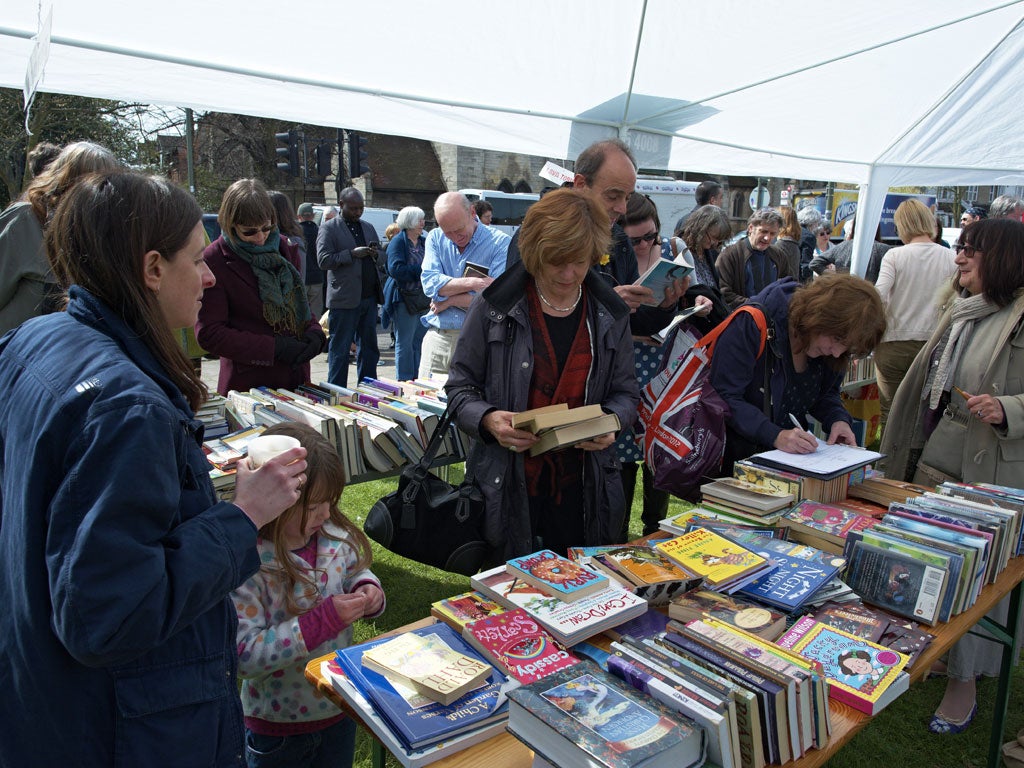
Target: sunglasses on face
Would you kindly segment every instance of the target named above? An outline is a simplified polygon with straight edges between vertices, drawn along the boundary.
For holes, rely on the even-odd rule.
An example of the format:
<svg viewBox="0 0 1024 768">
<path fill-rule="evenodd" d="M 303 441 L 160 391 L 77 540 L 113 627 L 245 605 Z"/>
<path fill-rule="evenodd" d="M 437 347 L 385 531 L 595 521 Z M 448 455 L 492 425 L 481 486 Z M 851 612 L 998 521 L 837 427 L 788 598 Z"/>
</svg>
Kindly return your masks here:
<svg viewBox="0 0 1024 768">
<path fill-rule="evenodd" d="M 974 246 L 966 244 L 956 244 L 952 246 L 956 254 L 963 253 L 966 258 L 974 258 L 976 254 L 981 253 L 980 249 L 979 249 Z"/>
<path fill-rule="evenodd" d="M 642 242 L 646 242 L 650 243 L 654 241 L 658 236 L 658 232 L 651 232 L 644 235 L 636 237 L 629 237 L 630 241 L 633 246 L 637 246 Z"/>
<path fill-rule="evenodd" d="M 238 232 L 241 236 L 248 237 L 253 237 L 260 233 L 267 234 L 271 232 L 274 227 L 270 225 L 267 225 L 259 227 L 254 227 L 238 228 Z"/>
</svg>

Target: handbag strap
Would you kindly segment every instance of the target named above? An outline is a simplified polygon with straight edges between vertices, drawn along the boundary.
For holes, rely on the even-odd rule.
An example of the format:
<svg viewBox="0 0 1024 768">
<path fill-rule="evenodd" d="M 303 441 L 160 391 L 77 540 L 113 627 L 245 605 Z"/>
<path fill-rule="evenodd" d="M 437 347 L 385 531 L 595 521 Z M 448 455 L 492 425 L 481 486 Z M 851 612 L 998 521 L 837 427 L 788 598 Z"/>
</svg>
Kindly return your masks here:
<svg viewBox="0 0 1024 768">
<path fill-rule="evenodd" d="M 429 470 L 443 441 L 443 437 L 448 430 L 452 422 L 452 417 L 450 405 L 448 405 L 443 413 L 429 439 L 423 454 L 418 463 L 419 467 L 425 471 Z"/>
<path fill-rule="evenodd" d="M 754 305 L 744 304 L 737 308 L 724 320 L 696 343 L 694 346 L 705 347 L 709 357 L 713 354 L 713 350 L 718 338 L 725 329 L 735 318 L 744 313 L 749 314 L 754 321 L 760 332 L 760 340 L 757 355 L 758 359 L 763 353 L 769 335 L 766 317 L 762 309 Z"/>
</svg>

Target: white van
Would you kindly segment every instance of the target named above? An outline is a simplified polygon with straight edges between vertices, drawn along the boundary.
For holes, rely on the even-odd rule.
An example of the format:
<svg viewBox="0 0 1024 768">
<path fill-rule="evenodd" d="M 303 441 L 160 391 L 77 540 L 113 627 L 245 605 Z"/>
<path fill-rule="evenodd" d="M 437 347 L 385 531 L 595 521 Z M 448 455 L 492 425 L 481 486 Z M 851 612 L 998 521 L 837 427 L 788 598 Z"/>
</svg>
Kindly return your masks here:
<svg viewBox="0 0 1024 768">
<path fill-rule="evenodd" d="M 460 189 L 460 193 L 465 195 L 474 203 L 479 200 L 484 200 L 493 206 L 493 218 L 490 225 L 510 235 L 519 228 L 530 206 L 539 199 L 539 194 L 529 193 L 509 193 L 493 190 L 469 189 Z"/>
<path fill-rule="evenodd" d="M 661 226 L 660 235 L 664 238 L 673 237 L 675 224 L 681 216 L 691 211 L 696 204 L 695 193 L 699 182 L 682 181 L 666 176 L 638 176 L 635 188 L 636 192 L 647 195 L 656 205 Z"/>
<path fill-rule="evenodd" d="M 395 221 L 399 212 L 397 209 L 366 207 L 361 218 L 365 221 L 373 226 L 377 233 L 380 242 L 386 241 L 385 231 L 388 225 Z M 326 205 L 314 204 L 315 220 L 319 226 L 322 222 L 324 213 L 332 206 Z"/>
</svg>

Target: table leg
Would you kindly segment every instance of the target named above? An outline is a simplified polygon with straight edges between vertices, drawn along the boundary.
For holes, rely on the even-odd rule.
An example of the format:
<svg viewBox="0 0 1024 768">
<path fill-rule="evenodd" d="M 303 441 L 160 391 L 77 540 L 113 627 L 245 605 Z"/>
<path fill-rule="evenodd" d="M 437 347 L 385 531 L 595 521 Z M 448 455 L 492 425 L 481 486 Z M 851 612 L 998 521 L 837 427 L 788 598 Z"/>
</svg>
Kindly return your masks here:
<svg viewBox="0 0 1024 768">
<path fill-rule="evenodd" d="M 373 768 L 384 768 L 387 751 L 381 742 L 375 739 L 374 738 L 372 745 L 372 750 L 371 754 L 372 758 L 372 764 Z"/>
<path fill-rule="evenodd" d="M 1010 592 L 1006 627 L 1002 626 L 984 617 L 978 623 L 1003 646 L 991 736 L 988 763 L 989 768 L 998 768 L 1001 764 L 1001 747 L 1005 740 L 1006 718 L 1010 695 L 1010 681 L 1012 674 L 1016 648 L 1022 638 L 1017 638 L 1017 629 L 1021 610 L 1022 586 L 1019 582 Z"/>
</svg>

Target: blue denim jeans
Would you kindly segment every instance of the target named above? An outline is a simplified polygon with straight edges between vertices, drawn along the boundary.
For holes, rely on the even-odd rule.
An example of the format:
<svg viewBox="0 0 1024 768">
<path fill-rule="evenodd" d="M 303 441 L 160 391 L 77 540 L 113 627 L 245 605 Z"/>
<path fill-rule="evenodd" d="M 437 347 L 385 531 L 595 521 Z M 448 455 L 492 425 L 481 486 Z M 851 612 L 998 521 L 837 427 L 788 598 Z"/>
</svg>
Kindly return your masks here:
<svg viewBox="0 0 1024 768">
<path fill-rule="evenodd" d="M 348 386 L 348 355 L 352 342 L 359 338 L 359 353 L 357 361 L 357 380 L 353 386 L 365 378 L 376 378 L 379 355 L 376 332 L 377 316 L 377 308 L 376 299 L 372 297 L 361 300 L 357 307 L 350 309 L 330 309 L 329 318 L 328 379 L 330 383 L 340 386 Z"/>
<path fill-rule="evenodd" d="M 356 725 L 351 718 L 346 718 L 320 731 L 283 737 L 279 736 L 266 736 L 246 730 L 246 757 L 248 768 L 351 768 L 353 763 Z"/>
<path fill-rule="evenodd" d="M 411 380 L 417 377 L 420 363 L 422 341 L 427 329 L 421 322 L 422 314 L 411 315 L 403 304 L 399 302 L 394 305 L 392 317 L 395 332 L 396 352 L 395 356 L 396 364 L 396 379 L 401 380 Z"/>
</svg>

